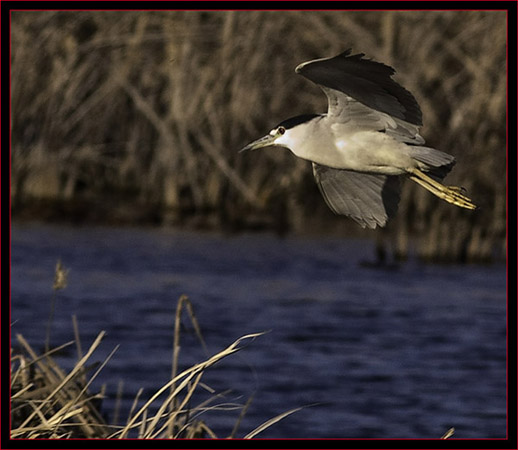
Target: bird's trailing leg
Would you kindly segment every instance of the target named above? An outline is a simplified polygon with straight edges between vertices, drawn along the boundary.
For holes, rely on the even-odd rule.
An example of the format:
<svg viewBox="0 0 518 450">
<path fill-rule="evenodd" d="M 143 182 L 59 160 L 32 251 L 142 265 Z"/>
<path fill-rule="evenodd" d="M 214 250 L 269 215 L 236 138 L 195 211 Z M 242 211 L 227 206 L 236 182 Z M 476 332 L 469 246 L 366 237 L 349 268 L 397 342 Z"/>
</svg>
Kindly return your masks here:
<svg viewBox="0 0 518 450">
<path fill-rule="evenodd" d="M 466 189 L 455 186 L 445 186 L 427 175 L 418 169 L 414 168 L 409 169 L 409 178 L 417 183 L 438 197 L 450 203 L 460 207 L 473 210 L 477 208 L 472 202 L 471 199 L 464 195 Z"/>
</svg>

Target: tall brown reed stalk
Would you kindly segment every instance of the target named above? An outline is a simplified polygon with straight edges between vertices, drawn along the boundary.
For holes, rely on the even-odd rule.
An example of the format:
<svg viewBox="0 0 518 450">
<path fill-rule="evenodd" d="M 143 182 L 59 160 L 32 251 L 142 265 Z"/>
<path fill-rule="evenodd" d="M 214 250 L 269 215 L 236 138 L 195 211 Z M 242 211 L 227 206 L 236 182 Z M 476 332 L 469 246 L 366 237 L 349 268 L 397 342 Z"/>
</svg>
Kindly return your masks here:
<svg viewBox="0 0 518 450">
<path fill-rule="evenodd" d="M 51 298 L 50 311 L 47 326 L 45 344 L 45 351 L 49 353 L 50 347 L 50 343 L 51 333 L 55 309 L 56 300 L 57 292 L 65 288 L 67 284 L 68 270 L 64 268 L 60 260 L 59 259 L 56 265 L 54 281 L 52 289 L 53 289 L 53 293 Z"/>
</svg>

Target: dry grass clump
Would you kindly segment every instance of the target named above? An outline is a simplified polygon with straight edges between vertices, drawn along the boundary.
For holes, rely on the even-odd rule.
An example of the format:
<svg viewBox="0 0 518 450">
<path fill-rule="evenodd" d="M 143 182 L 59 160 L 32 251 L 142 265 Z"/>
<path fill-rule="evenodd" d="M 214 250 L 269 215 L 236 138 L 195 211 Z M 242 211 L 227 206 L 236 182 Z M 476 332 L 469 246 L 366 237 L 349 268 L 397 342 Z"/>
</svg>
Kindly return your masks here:
<svg viewBox="0 0 518 450">
<path fill-rule="evenodd" d="M 12 12 L 12 186 L 14 215 L 127 222 L 140 222 L 237 228 L 263 226 L 299 231 L 330 229 L 357 231 L 356 225 L 329 213 L 313 182 L 309 165 L 281 151 L 265 150 L 261 154 L 239 155 L 237 150 L 287 117 L 308 112 L 326 111 L 324 94 L 292 71 L 298 63 L 316 57 L 331 56 L 349 47 L 397 68 L 397 79 L 416 95 L 424 114 L 423 134 L 429 145 L 454 154 L 459 162 L 446 182 L 464 186 L 481 209 L 473 214 L 441 203 L 423 190 L 406 184 L 392 238 L 396 252 L 403 257 L 408 253 L 408 235 L 419 234 L 418 253 L 424 259 L 478 261 L 505 255 L 506 195 L 506 12 L 498 11 L 139 11 Z"/>
<path fill-rule="evenodd" d="M 42 438 L 75 438 L 79 437 L 96 438 L 104 438 L 108 436 L 109 430 L 93 401 L 100 398 L 100 394 L 92 395 L 88 392 L 88 387 L 94 376 L 85 384 L 84 379 L 89 368 L 86 363 L 102 339 L 105 332 L 101 332 L 85 355 L 81 358 L 70 372 L 66 373 L 54 362 L 52 355 L 71 343 L 46 352 L 39 356 L 20 334 L 16 337 L 22 351 L 13 355 L 11 363 L 11 438 L 25 438 L 29 439 Z"/>
<path fill-rule="evenodd" d="M 220 408 L 218 402 L 221 397 L 201 382 L 204 373 L 223 359 L 239 351 L 262 333 L 256 333 L 243 336 L 221 351 L 201 362 L 177 374 L 179 353 L 180 317 L 184 308 L 188 310 L 190 318 L 198 334 L 199 328 L 188 298 L 183 295 L 179 300 L 176 314 L 173 365 L 171 379 L 146 400 L 141 399 L 141 389 L 137 395 L 125 424 L 107 423 L 98 406 L 104 396 L 103 391 L 93 394 L 89 391 L 91 384 L 118 348 L 115 348 L 102 363 L 91 363 L 92 356 L 99 346 L 105 333 L 101 331 L 84 355 L 80 354 L 77 362 L 70 372 L 65 371 L 54 361 L 54 354 L 74 343 L 71 342 L 38 355 L 21 335 L 17 335 L 19 349 L 12 355 L 11 366 L 11 439 L 34 439 L 45 438 L 56 439 L 79 438 L 123 439 L 128 437 L 143 439 L 168 438 L 218 438 L 202 419 L 203 413 Z M 286 416 L 301 409 L 297 408 L 279 415 L 246 434 L 243 438 L 252 438 Z M 203 389 L 212 393 L 210 398 L 197 405 L 192 405 L 193 393 Z M 228 438 L 235 438 L 242 416 L 248 408 L 248 404 L 232 406 L 242 412 Z M 81 348 L 76 336 L 76 345 Z"/>
</svg>

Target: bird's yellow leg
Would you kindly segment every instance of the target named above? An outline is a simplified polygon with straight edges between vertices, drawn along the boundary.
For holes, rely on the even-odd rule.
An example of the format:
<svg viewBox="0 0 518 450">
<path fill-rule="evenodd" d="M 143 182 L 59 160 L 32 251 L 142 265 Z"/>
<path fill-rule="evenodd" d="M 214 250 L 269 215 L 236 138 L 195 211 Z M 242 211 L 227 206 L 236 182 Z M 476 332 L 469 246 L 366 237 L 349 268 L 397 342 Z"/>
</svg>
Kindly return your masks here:
<svg viewBox="0 0 518 450">
<path fill-rule="evenodd" d="M 414 168 L 409 169 L 409 178 L 417 183 L 438 197 L 450 203 L 460 207 L 473 210 L 477 208 L 467 196 L 463 195 L 465 192 L 465 188 L 454 186 L 444 186 L 418 169 Z"/>
<path fill-rule="evenodd" d="M 454 191 L 455 191 L 464 196 L 467 192 L 465 188 L 464 187 L 454 186 L 448 186 L 446 187 Z"/>
</svg>

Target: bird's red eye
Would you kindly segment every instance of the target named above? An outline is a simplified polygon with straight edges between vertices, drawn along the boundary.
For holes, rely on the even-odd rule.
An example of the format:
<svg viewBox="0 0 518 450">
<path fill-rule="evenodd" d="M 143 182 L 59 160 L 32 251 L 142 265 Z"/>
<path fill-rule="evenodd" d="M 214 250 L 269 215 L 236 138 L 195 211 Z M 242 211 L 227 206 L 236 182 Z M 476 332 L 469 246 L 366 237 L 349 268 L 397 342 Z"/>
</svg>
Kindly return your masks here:
<svg viewBox="0 0 518 450">
<path fill-rule="evenodd" d="M 282 126 L 277 129 L 278 134 L 283 135 L 285 132 L 286 131 L 284 127 L 282 127 Z"/>
</svg>

